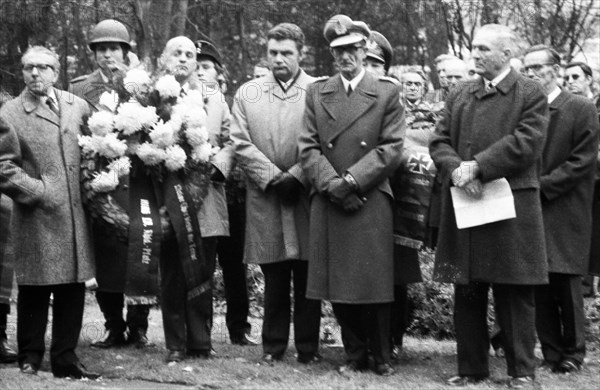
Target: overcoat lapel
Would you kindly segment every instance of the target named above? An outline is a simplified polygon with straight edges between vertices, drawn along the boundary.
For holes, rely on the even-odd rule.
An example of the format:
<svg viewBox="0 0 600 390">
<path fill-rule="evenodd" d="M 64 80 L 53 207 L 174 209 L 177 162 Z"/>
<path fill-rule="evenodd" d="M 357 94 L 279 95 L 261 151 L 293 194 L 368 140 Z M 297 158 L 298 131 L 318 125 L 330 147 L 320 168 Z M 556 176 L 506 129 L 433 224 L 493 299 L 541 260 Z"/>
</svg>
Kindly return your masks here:
<svg viewBox="0 0 600 390">
<path fill-rule="evenodd" d="M 284 92 L 279 83 L 275 78 L 272 73 L 272 72 L 267 76 L 267 80 L 263 89 L 263 91 L 269 91 L 275 97 L 281 100 L 287 100 L 296 101 L 303 98 L 297 95 L 305 92 L 308 81 L 306 80 L 307 76 L 305 72 L 301 69 L 301 73 L 295 81 L 288 90 Z"/>
<path fill-rule="evenodd" d="M 71 119 L 69 114 L 74 111 L 70 108 L 73 104 L 73 96 L 67 94 L 63 91 L 57 91 L 55 88 L 55 95 L 57 98 L 59 107 L 60 115 L 60 126 L 61 132 L 65 132 L 68 124 L 73 122 Z"/>
<path fill-rule="evenodd" d="M 568 96 L 562 89 L 561 92 L 549 105 L 551 112 L 555 111 L 567 100 Z"/>
<path fill-rule="evenodd" d="M 27 114 L 34 112 L 35 115 L 56 125 L 59 126 L 59 117 L 37 97 L 32 94 L 26 89 L 21 93 L 21 99 L 23 103 L 23 108 Z"/>
<path fill-rule="evenodd" d="M 322 94 L 330 95 L 320 100 L 325 110 L 332 118 L 336 122 L 329 128 L 325 138 L 325 142 L 330 142 L 347 129 L 359 118 L 365 114 L 376 102 L 377 95 L 374 77 L 367 72 L 359 83 L 356 89 L 349 98 L 346 95 L 341 78 L 339 74 L 333 77 L 324 87 L 321 91 Z M 342 104 L 344 99 L 350 99 L 351 104 Z"/>
</svg>

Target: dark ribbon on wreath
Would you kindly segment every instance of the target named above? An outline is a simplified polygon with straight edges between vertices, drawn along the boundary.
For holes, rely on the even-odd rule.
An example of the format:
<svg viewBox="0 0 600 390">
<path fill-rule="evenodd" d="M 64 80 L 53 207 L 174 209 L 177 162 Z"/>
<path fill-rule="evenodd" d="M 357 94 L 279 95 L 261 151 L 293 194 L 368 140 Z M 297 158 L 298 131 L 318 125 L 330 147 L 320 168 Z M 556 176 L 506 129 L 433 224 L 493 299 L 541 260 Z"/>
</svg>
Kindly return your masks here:
<svg viewBox="0 0 600 390">
<path fill-rule="evenodd" d="M 164 201 L 177 241 L 179 255 L 177 260 L 181 262 L 185 280 L 188 301 L 192 301 L 213 288 L 210 271 L 207 265 L 197 214 L 204 194 L 194 194 L 194 187 L 190 186 L 193 176 L 185 176 L 183 172 L 165 174 L 163 179 Z"/>
</svg>

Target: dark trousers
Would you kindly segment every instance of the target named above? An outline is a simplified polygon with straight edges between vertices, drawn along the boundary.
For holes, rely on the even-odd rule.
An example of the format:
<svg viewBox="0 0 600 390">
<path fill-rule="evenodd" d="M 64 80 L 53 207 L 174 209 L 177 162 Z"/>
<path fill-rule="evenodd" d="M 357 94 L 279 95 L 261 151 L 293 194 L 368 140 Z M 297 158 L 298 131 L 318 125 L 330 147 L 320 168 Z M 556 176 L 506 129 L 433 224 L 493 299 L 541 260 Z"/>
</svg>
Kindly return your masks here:
<svg viewBox="0 0 600 390">
<path fill-rule="evenodd" d="M 8 304 L 2 304 L 4 303 L 0 304 L 0 342 L 5 339 L 7 339 L 7 333 L 6 335 L 7 325 L 7 317 L 10 312 L 10 305 Z"/>
<path fill-rule="evenodd" d="M 39 286 L 32 286 L 18 285 L 17 315 L 17 328 L 18 360 L 20 367 L 26 362 L 39 368 L 45 351 L 45 335 L 48 318 L 48 314 L 50 294 L 54 297 L 53 303 L 51 357 L 52 372 L 59 368 L 73 364 L 78 361 L 75 351 L 80 333 L 84 307 L 84 298 L 85 288 L 83 283 Z"/>
<path fill-rule="evenodd" d="M 380 364 L 389 363 L 391 347 L 390 342 L 390 316 L 391 306 L 389 303 L 373 304 L 358 304 L 332 303 L 333 310 L 337 320 L 341 328 L 343 344 L 349 361 L 353 361 L 362 366 L 366 365 L 368 361 L 368 351 L 370 350 L 376 364 Z"/>
<path fill-rule="evenodd" d="M 219 237 L 217 247 L 218 260 L 223 272 L 225 298 L 227 307 L 226 318 L 226 323 L 231 338 L 238 338 L 243 336 L 250 331 L 251 326 L 247 320 L 249 309 L 249 305 L 246 274 L 247 266 L 243 263 L 244 245 L 245 209 L 244 204 L 228 205 L 230 233 L 230 237 Z"/>
<path fill-rule="evenodd" d="M 493 284 L 493 291 L 497 320 L 501 328 L 502 345 L 505 351 L 508 375 L 513 377 L 530 376 L 534 375 L 535 369 L 535 362 L 534 349 L 536 341 L 535 332 L 535 309 L 534 286 L 526 285 L 515 285 Z M 489 376 L 488 354 L 490 342 L 487 323 L 488 307 L 488 291 L 491 284 L 472 282 L 467 285 L 455 285 L 455 302 L 454 321 L 456 333 L 458 358 L 458 375 L 477 376 Z"/>
<path fill-rule="evenodd" d="M 584 305 L 581 290 L 581 275 L 576 275 L 549 273 L 549 285 L 536 286 L 535 292 L 536 310 L 536 324 L 537 332 L 542 348 L 544 359 L 550 363 L 554 364 L 566 359 L 572 359 L 579 363 L 583 362 L 586 350 L 585 339 L 585 322 Z"/>
<path fill-rule="evenodd" d="M 408 288 L 406 284 L 394 285 L 394 301 L 391 305 L 391 312 L 390 316 L 391 320 L 391 327 L 390 331 L 391 337 L 391 347 L 396 346 L 403 346 L 403 337 L 408 326 L 409 305 L 408 298 Z"/>
<path fill-rule="evenodd" d="M 133 305 L 129 304 L 127 308 L 126 320 L 123 319 L 124 297 L 123 293 L 112 292 L 96 291 L 95 295 L 100 308 L 105 318 L 105 329 L 118 333 L 124 333 L 127 327 L 131 332 L 135 329 L 142 329 L 146 333 L 148 326 L 148 318 L 151 305 Z"/>
<path fill-rule="evenodd" d="M 212 287 L 201 295 L 192 301 L 188 301 L 184 274 L 178 251 L 177 242 L 173 239 L 163 244 L 160 264 L 161 280 L 161 304 L 166 346 L 168 350 L 206 351 L 211 349 L 211 336 L 213 316 L 213 298 Z M 212 277 L 215 265 L 216 249 L 216 237 L 203 238 L 203 242 L 208 271 Z"/>
<path fill-rule="evenodd" d="M 318 352 L 321 309 L 321 301 L 306 298 L 306 290 L 308 262 L 299 260 L 291 260 L 269 264 L 260 264 L 265 279 L 264 314 L 262 334 L 263 350 L 265 354 L 271 354 L 278 357 L 284 354 L 288 344 L 291 314 L 290 291 L 290 285 L 293 279 L 294 293 L 294 338 L 296 349 L 299 354 L 309 354 Z"/>
</svg>

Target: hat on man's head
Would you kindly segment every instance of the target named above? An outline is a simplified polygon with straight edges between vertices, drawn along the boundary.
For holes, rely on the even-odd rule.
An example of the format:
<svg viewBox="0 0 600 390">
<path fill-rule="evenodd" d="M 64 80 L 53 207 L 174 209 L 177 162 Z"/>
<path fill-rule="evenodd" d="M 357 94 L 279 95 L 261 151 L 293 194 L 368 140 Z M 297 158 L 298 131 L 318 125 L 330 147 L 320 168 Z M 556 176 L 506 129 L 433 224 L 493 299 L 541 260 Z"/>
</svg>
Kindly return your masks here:
<svg viewBox="0 0 600 390">
<path fill-rule="evenodd" d="M 368 41 L 366 45 L 367 53 L 367 57 L 374 59 L 383 63 L 387 71 L 391 65 L 393 54 L 393 50 L 388 40 L 380 33 L 376 31 L 372 31 Z"/>
<path fill-rule="evenodd" d="M 366 41 L 370 35 L 370 30 L 366 23 L 359 21 L 354 21 L 349 17 L 345 15 L 335 15 L 326 22 L 324 29 L 324 37 L 329 43 L 331 47 L 336 47 L 354 44 Z"/>
<path fill-rule="evenodd" d="M 200 40 L 195 42 L 197 56 L 197 60 L 200 60 L 203 56 L 208 57 L 220 66 L 222 67 L 221 56 L 215 45 L 208 41 L 204 40 Z"/>
</svg>

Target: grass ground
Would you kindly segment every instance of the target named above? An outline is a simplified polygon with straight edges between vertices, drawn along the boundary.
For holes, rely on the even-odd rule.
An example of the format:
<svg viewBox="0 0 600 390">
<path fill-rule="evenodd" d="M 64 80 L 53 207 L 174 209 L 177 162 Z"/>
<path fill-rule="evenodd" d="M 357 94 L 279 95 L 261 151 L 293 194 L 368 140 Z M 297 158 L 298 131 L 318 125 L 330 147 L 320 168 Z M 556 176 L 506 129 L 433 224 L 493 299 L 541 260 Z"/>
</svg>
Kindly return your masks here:
<svg viewBox="0 0 600 390">
<path fill-rule="evenodd" d="M 216 316 L 213 337 L 214 348 L 218 354 L 217 358 L 209 360 L 190 359 L 178 364 L 168 365 L 164 363 L 165 353 L 160 310 L 151 310 L 149 337 L 157 346 L 142 352 L 130 347 L 107 351 L 91 349 L 89 343 L 102 336 L 103 326 L 102 316 L 92 297 L 88 297 L 78 354 L 88 369 L 102 373 L 102 378 L 97 381 L 78 381 L 52 378 L 47 355 L 38 377 L 24 376 L 15 365 L 0 365 L 0 389 L 113 389 L 117 388 L 138 389 L 178 389 L 182 388 L 217 389 L 445 389 L 444 381 L 455 373 L 455 342 L 426 339 L 407 338 L 404 355 L 395 367 L 396 375 L 385 378 L 369 373 L 360 373 L 343 376 L 336 372 L 336 367 L 344 362 L 344 351 L 339 345 L 322 348 L 323 361 L 320 365 L 307 366 L 297 363 L 294 357 L 294 347 L 290 347 L 284 361 L 271 367 L 258 365 L 261 354 L 261 346 L 242 347 L 229 344 L 223 316 Z M 598 389 L 600 384 L 600 346 L 596 340 L 588 345 L 589 351 L 586 364 L 581 372 L 575 375 L 561 376 L 542 371 L 538 372 L 538 389 Z M 468 387 L 472 389 L 506 389 L 505 365 L 502 359 L 490 358 L 493 379 L 478 386 Z M 260 321 L 253 323 L 256 332 L 253 336 L 259 338 Z M 9 329 L 11 345 L 15 341 L 14 326 Z M 13 313 L 9 318 L 9 323 L 15 325 L 14 308 Z"/>
</svg>

